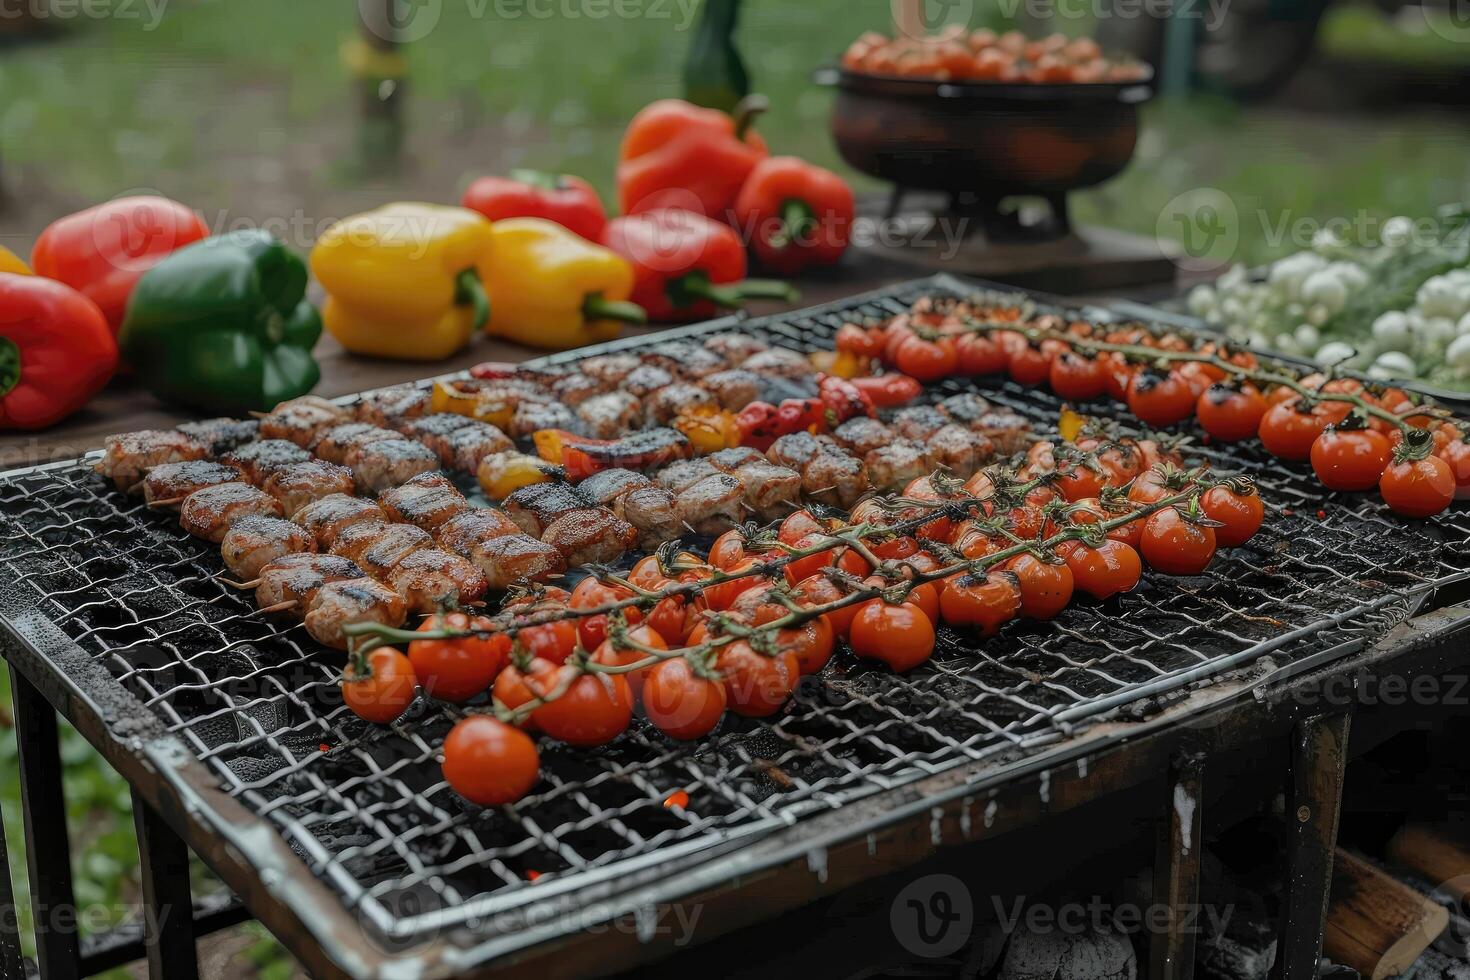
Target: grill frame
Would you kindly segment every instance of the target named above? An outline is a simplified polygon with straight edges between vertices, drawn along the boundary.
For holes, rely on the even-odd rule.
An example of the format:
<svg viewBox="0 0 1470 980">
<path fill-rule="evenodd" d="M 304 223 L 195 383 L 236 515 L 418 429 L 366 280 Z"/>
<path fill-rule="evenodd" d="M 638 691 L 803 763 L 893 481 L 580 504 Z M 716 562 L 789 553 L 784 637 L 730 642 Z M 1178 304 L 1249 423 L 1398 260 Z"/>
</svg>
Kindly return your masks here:
<svg viewBox="0 0 1470 980">
<path fill-rule="evenodd" d="M 28 610 L 20 583 L 8 580 L 0 590 L 0 615 L 13 635 L 7 651 L 44 692 L 165 815 L 195 831 L 186 835 L 218 871 L 225 864 L 236 873 L 224 875 L 256 911 L 263 900 L 327 950 L 323 963 L 357 974 L 362 964 L 340 940 L 344 925 L 365 926 L 368 936 L 385 937 L 371 922 L 359 923 L 334 893 L 316 882 L 303 863 L 277 872 L 289 876 L 295 896 L 282 896 L 263 879 L 291 855 L 272 825 L 252 816 L 227 794 L 191 750 L 55 624 Z M 671 900 L 734 869 L 735 861 L 713 862 L 764 835 L 761 851 L 772 850 L 770 829 L 792 824 L 784 836 L 806 839 L 795 818 L 748 827 L 741 836 L 695 847 L 700 861 L 683 863 L 666 851 L 654 851 L 638 873 L 596 885 L 584 877 L 562 879 L 579 907 L 608 896 L 640 908 L 639 902 Z M 411 958 L 457 969 L 474 966 L 568 934 L 565 924 L 535 930 L 503 929 L 498 939 L 472 929 L 452 940 L 434 936 L 384 954 L 385 959 Z M 1073 750 L 1060 734 L 1050 733 L 992 756 L 958 760 L 928 772 L 930 776 L 979 767 L 982 771 L 965 784 L 976 791 L 1014 781 L 1065 761 Z M 797 321 L 926 292 L 1000 288 L 939 276 L 865 294 L 812 310 L 762 319 L 758 324 Z M 729 329 L 736 321 L 729 319 L 657 335 L 635 337 L 542 360 L 559 363 L 602 353 Z M 1339 641 L 1272 673 L 1277 681 L 1360 650 L 1388 628 L 1384 626 L 1371 632 L 1347 633 Z M 1435 583 L 1410 596 L 1385 595 L 1376 601 L 1389 626 L 1408 618 L 1446 583 Z M 1142 689 L 1130 688 L 1119 700 L 1157 704 L 1193 678 L 1187 672 Z M 857 796 L 877 809 L 871 825 L 900 819 L 900 809 L 886 810 L 879 798 L 903 802 L 901 788 Z M 1210 665 L 1213 677 L 1245 667 L 1294 638 L 1288 635 L 1267 649 L 1254 649 L 1234 663 Z M 74 466 L 70 460 L 0 475 L 4 481 Z M 1130 735 L 1122 730 L 1103 740 L 1086 739 L 1091 753 L 1116 745 Z M 835 827 L 831 839 L 866 833 L 867 824 Z M 675 866 L 686 872 L 698 863 L 699 873 L 682 874 L 674 884 L 667 872 Z M 803 843 L 816 849 L 831 841 L 820 838 Z M 255 827 L 271 829 L 270 840 L 262 840 Z M 1098 706 L 1093 711 L 1118 707 L 1112 703 Z"/>
</svg>

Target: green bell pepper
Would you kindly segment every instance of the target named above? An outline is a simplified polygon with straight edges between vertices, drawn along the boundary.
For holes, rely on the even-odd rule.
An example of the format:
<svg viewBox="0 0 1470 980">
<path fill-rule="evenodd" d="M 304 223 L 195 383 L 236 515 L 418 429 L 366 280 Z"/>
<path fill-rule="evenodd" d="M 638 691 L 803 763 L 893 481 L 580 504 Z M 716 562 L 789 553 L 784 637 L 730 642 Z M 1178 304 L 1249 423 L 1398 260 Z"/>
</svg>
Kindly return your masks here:
<svg viewBox="0 0 1470 980">
<path fill-rule="evenodd" d="M 305 298 L 307 274 L 305 263 L 265 230 L 245 230 L 205 239 L 174 252 L 143 275 L 132 293 L 118 339 L 122 354 L 133 367 L 140 383 L 159 397 L 208 412 L 229 413 L 269 409 L 280 402 L 305 394 L 318 383 L 321 371 L 310 353 L 323 328 L 318 311 Z"/>
</svg>

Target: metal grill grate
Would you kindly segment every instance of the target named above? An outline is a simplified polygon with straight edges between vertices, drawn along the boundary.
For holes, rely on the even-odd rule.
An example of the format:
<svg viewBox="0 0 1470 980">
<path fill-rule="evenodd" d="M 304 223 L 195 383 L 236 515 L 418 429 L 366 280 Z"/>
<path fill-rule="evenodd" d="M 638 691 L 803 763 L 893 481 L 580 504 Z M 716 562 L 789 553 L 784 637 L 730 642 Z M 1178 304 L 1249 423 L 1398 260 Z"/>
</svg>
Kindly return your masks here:
<svg viewBox="0 0 1470 980">
<path fill-rule="evenodd" d="M 179 530 L 175 521 L 112 493 L 83 461 L 0 476 L 0 570 L 33 594 L 36 606 L 192 748 L 230 794 L 270 823 L 354 911 L 384 934 L 413 942 L 444 926 L 471 924 L 477 936 L 508 933 L 555 895 L 574 905 L 595 884 L 613 892 L 637 870 L 686 866 L 706 851 L 962 763 L 1053 740 L 1111 708 L 1144 714 L 1168 691 L 1269 654 L 1280 664 L 1296 663 L 1387 632 L 1437 586 L 1470 569 L 1470 510 L 1461 504 L 1436 521 L 1407 526 L 1367 496 L 1323 496 L 1309 473 L 1239 447 L 1197 451 L 1218 470 L 1253 474 L 1272 513 L 1252 544 L 1222 556 L 1198 579 L 1146 576 L 1139 590 L 1103 605 L 1081 601 L 1051 624 L 1014 624 L 983 645 L 944 629 L 933 664 L 902 679 L 839 654 L 820 677 L 807 680 L 785 712 L 763 723 L 730 718 L 716 737 L 678 746 L 640 723 L 606 750 L 590 752 L 544 743 L 542 789 L 512 810 L 481 811 L 465 804 L 441 781 L 435 751 L 460 710 L 422 700 L 392 729 L 363 724 L 342 706 L 336 685 L 342 657 L 316 646 L 300 628 L 256 615 L 249 598 L 218 583 L 219 555 Z M 924 281 L 860 303 L 747 323 L 743 329 L 802 352 L 824 346 L 845 319 L 889 315 L 937 286 Z M 1060 406 L 1050 395 L 982 379 L 977 390 L 1049 430 Z M 971 386 L 951 380 L 929 394 L 936 399 Z M 687 807 L 664 802 L 682 789 Z"/>
</svg>

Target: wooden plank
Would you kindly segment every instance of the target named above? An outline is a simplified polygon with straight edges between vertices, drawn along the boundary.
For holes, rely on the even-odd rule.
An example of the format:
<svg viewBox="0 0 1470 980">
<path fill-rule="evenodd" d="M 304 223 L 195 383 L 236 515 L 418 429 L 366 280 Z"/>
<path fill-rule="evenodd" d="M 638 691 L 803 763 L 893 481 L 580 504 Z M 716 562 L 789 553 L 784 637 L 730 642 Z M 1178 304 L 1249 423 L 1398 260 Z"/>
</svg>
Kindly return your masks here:
<svg viewBox="0 0 1470 980">
<path fill-rule="evenodd" d="M 1448 925 L 1448 910 L 1360 858 L 1339 848 L 1335 852 L 1332 893 L 1324 934 L 1324 952 L 1333 962 L 1352 967 L 1366 978 L 1378 980 L 1403 974 Z"/>
<path fill-rule="evenodd" d="M 1452 839 L 1436 829 L 1424 825 L 1408 824 L 1398 830 L 1387 846 L 1387 855 L 1393 861 L 1417 872 L 1426 879 L 1437 883 L 1440 889 L 1462 902 L 1470 897 L 1470 847 L 1464 842 Z"/>
</svg>

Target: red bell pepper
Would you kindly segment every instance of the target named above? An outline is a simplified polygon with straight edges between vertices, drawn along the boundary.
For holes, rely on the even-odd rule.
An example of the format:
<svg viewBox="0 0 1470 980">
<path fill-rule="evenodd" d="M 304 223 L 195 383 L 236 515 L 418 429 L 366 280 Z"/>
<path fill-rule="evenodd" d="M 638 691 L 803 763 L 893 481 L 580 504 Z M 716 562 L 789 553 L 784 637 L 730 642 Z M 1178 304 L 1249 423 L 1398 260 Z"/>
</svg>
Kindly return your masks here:
<svg viewBox="0 0 1470 980">
<path fill-rule="evenodd" d="M 749 128 L 753 119 L 768 106 L 761 97 L 749 97 L 736 106 L 736 116 L 673 99 L 656 101 L 639 112 L 631 122 L 622 142 L 617 178 L 621 210 L 630 215 L 666 207 L 677 207 L 720 220 L 726 220 L 744 183 L 756 165 L 770 154 L 765 141 Z"/>
<path fill-rule="evenodd" d="M 862 388 L 849 380 L 834 376 L 818 375 L 818 390 L 821 401 L 826 411 L 826 428 L 833 428 L 850 419 L 862 415 L 877 418 L 877 411 L 874 401 Z"/>
<path fill-rule="evenodd" d="M 740 240 L 730 227 L 685 210 L 662 209 L 610 220 L 602 244 L 627 259 L 635 269 L 635 284 L 630 300 L 645 309 L 652 321 L 671 322 L 705 319 L 716 315 L 720 308 L 739 308 L 748 299 L 765 298 L 793 301 L 797 294 L 787 283 L 764 280 L 745 280 L 747 257 Z"/>
<path fill-rule="evenodd" d="M 532 170 L 516 169 L 507 177 L 489 176 L 476 179 L 465 192 L 461 204 L 493 221 L 521 217 L 533 217 L 553 221 L 592 243 L 600 241 L 607 222 L 605 210 L 596 192 L 590 184 L 581 178 L 568 175 L 554 175 Z"/>
<path fill-rule="evenodd" d="M 871 403 L 880 408 L 892 408 L 904 405 L 918 397 L 923 391 L 923 385 L 915 379 L 903 374 L 889 373 L 877 376 L 852 378 L 851 382 L 870 399 Z"/>
<path fill-rule="evenodd" d="M 209 235 L 208 227 L 195 212 L 180 203 L 158 196 L 139 196 L 116 199 L 59 219 L 47 227 L 38 239 L 32 254 L 32 269 L 39 276 L 64 282 L 96 303 L 116 335 L 124 317 L 127 301 L 140 277 L 169 254 Z"/>
<path fill-rule="evenodd" d="M 693 445 L 683 433 L 667 428 L 655 428 L 617 439 L 601 440 L 577 435 L 563 430 L 547 429 L 534 432 L 533 441 L 542 460 L 563 466 L 568 479 L 579 481 L 603 470 L 616 468 L 639 470 L 661 467 L 675 461 L 691 458 L 694 454 Z"/>
<path fill-rule="evenodd" d="M 117 368 L 118 350 L 112 331 L 97 305 L 81 293 L 60 282 L 35 276 L 0 272 L 0 429 L 40 429 L 50 426 L 76 411 L 102 388 Z"/>
<path fill-rule="evenodd" d="M 839 175 L 791 156 L 768 158 L 757 165 L 742 188 L 735 205 L 736 226 L 744 232 L 761 264 L 783 275 L 793 275 L 810 266 L 824 266 L 836 263 L 847 247 L 855 214 L 855 201 L 852 189 Z"/>
</svg>

